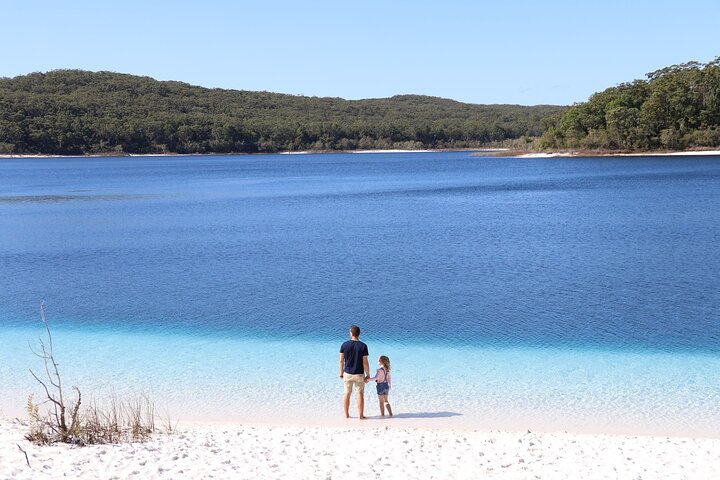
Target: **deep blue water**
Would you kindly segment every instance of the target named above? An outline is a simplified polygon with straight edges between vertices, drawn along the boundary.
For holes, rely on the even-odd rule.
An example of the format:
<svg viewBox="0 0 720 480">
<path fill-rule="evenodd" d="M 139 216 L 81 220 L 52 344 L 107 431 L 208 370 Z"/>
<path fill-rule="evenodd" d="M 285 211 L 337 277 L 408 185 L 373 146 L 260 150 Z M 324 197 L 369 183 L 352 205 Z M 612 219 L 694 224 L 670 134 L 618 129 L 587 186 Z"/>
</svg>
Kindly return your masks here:
<svg viewBox="0 0 720 480">
<path fill-rule="evenodd" d="M 79 385 L 87 399 L 109 394 L 148 393 L 178 419 L 287 422 L 290 417 L 310 422 L 337 422 L 342 388 L 337 375 L 337 355 L 350 323 L 360 323 L 372 356 L 386 353 L 393 361 L 393 405 L 408 425 L 585 431 L 720 436 L 720 254 L 720 157 L 515 159 L 474 157 L 467 153 L 410 153 L 202 157 L 23 159 L 0 159 L 0 414 L 21 416 L 29 391 L 42 395 L 27 368 L 42 368 L 28 348 L 41 332 L 38 303 L 44 299 L 66 385 Z M 377 407 L 371 393 L 365 393 L 370 416 Z"/>
<path fill-rule="evenodd" d="M 476 157 L 458 152 L 434 153 L 34 159 L 0 159 L 0 327 L 20 327 L 37 324 L 39 302 L 44 299 L 51 320 L 59 326 L 176 332 L 231 338 L 328 339 L 343 337 L 350 322 L 359 324 L 374 337 L 405 344 L 547 347 L 720 353 L 720 157 L 515 159 Z"/>
</svg>

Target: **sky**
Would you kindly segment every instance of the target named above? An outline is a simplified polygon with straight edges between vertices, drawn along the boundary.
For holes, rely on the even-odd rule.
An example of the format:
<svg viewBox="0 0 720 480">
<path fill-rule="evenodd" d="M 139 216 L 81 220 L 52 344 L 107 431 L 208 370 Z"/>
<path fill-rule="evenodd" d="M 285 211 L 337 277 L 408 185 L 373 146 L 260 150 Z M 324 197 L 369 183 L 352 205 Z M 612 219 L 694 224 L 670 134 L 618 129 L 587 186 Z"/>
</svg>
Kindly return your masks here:
<svg viewBox="0 0 720 480">
<path fill-rule="evenodd" d="M 720 55 L 720 2 L 716 0 L 653 1 L 611 0 L 588 2 L 582 0 L 534 1 L 506 0 L 497 2 L 446 0 L 442 2 L 393 0 L 333 1 L 264 0 L 260 1 L 180 0 L 66 1 L 0 0 L 0 78 L 65 68 L 128 73 L 210 87 L 356 99 L 389 97 L 398 94 L 423 94 L 482 104 L 570 104 L 586 100 L 593 93 L 623 82 L 644 78 L 646 73 L 668 66 L 693 60 L 708 62 Z"/>
</svg>

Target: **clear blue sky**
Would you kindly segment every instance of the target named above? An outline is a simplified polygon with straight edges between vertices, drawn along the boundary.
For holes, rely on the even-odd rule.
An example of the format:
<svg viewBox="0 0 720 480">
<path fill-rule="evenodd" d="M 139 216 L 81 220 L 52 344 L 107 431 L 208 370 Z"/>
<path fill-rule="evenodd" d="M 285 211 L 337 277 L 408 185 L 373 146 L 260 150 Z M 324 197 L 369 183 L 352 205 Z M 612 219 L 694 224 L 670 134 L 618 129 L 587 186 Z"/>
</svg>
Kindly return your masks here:
<svg viewBox="0 0 720 480">
<path fill-rule="evenodd" d="M 586 100 L 591 93 L 625 81 L 644 77 L 646 73 L 662 67 L 691 60 L 706 62 L 720 55 L 720 0 L 650 1 L 619 0 L 594 1 L 454 1 L 432 2 L 396 0 L 334 1 L 295 0 L 229 1 L 168 1 L 164 0 L 76 1 L 0 0 L 3 23 L 0 33 L 0 76 L 6 77 L 61 68 L 116 71 L 210 87 L 269 91 L 316 96 L 335 96 L 350 99 L 385 97 L 404 93 L 425 94 L 475 103 L 566 104 Z"/>
</svg>

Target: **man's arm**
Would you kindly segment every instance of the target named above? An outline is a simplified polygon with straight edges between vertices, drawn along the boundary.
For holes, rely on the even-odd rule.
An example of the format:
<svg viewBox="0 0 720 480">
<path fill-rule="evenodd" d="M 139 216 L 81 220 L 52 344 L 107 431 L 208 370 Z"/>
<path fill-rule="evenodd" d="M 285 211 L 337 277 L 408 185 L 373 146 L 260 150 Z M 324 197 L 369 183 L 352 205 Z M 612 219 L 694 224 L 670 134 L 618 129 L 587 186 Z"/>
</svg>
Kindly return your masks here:
<svg viewBox="0 0 720 480">
<path fill-rule="evenodd" d="M 342 378 L 343 378 L 344 368 L 344 353 L 342 352 L 340 352 L 339 357 L 339 366 L 340 372 L 339 377 Z"/>
<path fill-rule="evenodd" d="M 368 356 L 363 356 L 363 366 L 365 374 L 365 378 L 367 379 L 370 378 L 370 374 L 369 376 L 370 371 L 369 367 Z"/>
</svg>

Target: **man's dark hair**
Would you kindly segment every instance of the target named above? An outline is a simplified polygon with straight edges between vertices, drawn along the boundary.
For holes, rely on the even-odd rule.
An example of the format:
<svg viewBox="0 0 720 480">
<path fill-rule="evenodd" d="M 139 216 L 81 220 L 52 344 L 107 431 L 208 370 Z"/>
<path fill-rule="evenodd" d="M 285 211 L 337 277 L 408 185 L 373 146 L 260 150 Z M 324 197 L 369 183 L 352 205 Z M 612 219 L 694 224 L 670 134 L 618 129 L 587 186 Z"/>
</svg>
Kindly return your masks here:
<svg viewBox="0 0 720 480">
<path fill-rule="evenodd" d="M 355 337 L 359 337 L 360 333 L 360 327 L 356 325 L 351 325 L 350 330 L 351 335 Z"/>
</svg>

